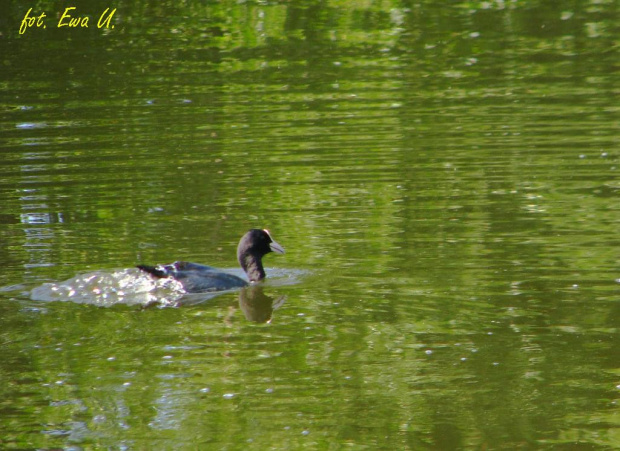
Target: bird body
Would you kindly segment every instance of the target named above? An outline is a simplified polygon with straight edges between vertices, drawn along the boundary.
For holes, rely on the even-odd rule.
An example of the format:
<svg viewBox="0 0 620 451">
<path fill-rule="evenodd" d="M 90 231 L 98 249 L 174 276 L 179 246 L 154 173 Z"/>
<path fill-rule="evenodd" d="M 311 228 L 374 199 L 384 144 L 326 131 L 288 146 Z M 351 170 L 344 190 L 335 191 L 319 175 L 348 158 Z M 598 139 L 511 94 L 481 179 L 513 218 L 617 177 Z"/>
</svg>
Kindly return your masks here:
<svg viewBox="0 0 620 451">
<path fill-rule="evenodd" d="M 137 268 L 157 278 L 173 278 L 182 284 L 186 292 L 193 293 L 228 290 L 247 286 L 248 282 L 241 278 L 210 266 L 190 262 L 178 261 L 171 264 L 151 266 L 138 264 Z M 262 257 L 270 252 L 284 254 L 284 249 L 276 242 L 272 238 L 268 230 L 252 229 L 241 238 L 237 250 L 237 260 L 247 275 L 250 283 L 258 282 L 264 279 L 266 275 L 262 263 Z"/>
</svg>

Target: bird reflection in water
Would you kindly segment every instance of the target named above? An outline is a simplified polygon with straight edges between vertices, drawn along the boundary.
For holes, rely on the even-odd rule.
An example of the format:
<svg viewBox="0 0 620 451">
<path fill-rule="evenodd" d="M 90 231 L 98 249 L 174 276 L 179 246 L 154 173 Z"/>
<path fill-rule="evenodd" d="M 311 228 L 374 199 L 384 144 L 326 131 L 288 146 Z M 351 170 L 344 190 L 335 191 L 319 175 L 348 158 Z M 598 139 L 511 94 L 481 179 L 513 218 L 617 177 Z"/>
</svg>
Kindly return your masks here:
<svg viewBox="0 0 620 451">
<path fill-rule="evenodd" d="M 265 286 L 261 283 L 249 285 L 240 289 L 238 293 L 239 299 L 239 305 L 247 320 L 258 323 L 268 323 L 272 321 L 274 311 L 281 307 L 287 299 L 287 295 L 281 295 L 277 297 L 265 294 L 264 290 Z M 202 304 L 216 297 L 220 296 L 227 292 L 214 292 L 216 293 L 187 294 L 174 303 L 174 307 L 187 307 Z M 233 313 L 231 310 L 231 314 L 227 316 L 227 322 L 232 319 Z M 157 304 L 149 304 L 142 308 L 149 308 Z"/>
<path fill-rule="evenodd" d="M 278 297 L 269 296 L 264 293 L 264 286 L 258 284 L 255 284 L 242 288 L 239 294 L 239 305 L 245 316 L 248 321 L 260 323 L 266 323 L 271 322 L 273 316 L 273 312 L 284 304 L 287 298 L 284 294 Z"/>
</svg>

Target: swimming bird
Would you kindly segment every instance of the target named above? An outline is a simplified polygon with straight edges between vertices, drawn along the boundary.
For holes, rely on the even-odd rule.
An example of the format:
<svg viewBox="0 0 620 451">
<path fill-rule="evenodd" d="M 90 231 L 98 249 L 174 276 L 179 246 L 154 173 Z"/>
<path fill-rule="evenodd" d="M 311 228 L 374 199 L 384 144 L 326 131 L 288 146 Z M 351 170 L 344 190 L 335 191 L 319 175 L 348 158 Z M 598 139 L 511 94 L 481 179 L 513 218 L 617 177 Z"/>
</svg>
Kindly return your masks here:
<svg viewBox="0 0 620 451">
<path fill-rule="evenodd" d="M 195 263 L 178 261 L 171 264 L 154 266 L 142 265 L 136 266 L 141 270 L 148 273 L 157 278 L 172 278 L 180 282 L 187 293 L 194 293 L 227 290 L 247 286 L 248 282 L 237 276 L 221 271 L 216 268 Z M 237 259 L 248 278 L 250 283 L 262 281 L 266 276 L 262 263 L 262 257 L 271 252 L 285 254 L 283 247 L 274 240 L 267 229 L 250 229 L 241 239 L 237 248 Z"/>
</svg>

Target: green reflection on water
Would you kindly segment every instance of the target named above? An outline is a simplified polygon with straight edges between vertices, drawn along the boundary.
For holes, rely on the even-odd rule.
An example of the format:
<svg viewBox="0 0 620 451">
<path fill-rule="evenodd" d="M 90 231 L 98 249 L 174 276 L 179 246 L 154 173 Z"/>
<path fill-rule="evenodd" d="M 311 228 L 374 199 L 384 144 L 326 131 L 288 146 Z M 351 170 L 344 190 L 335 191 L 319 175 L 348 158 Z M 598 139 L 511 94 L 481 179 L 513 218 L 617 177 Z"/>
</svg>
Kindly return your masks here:
<svg viewBox="0 0 620 451">
<path fill-rule="evenodd" d="M 119 3 L 115 30 L 32 30 L 20 37 L 16 30 L 26 7 L 18 1 L 4 5 L 0 92 L 2 144 L 0 167 L 2 287 L 2 293 L 0 430 L 5 447 L 252 448 L 339 448 L 432 449 L 546 447 L 617 447 L 618 223 L 618 139 L 616 11 L 612 3 L 546 4 L 526 2 L 394 3 L 284 3 Z M 267 324 L 253 323 L 237 292 L 179 309 L 98 308 L 70 303 L 34 303 L 19 292 L 46 281 L 66 279 L 82 271 L 129 267 L 137 263 L 186 259 L 232 268 L 238 235 L 253 226 L 269 227 L 288 251 L 273 267 L 310 271 L 296 285 L 267 285 L 265 294 L 286 300 Z M 96 2 L 81 7 L 89 15 L 110 5 Z M 38 2 L 34 9 L 54 11 L 56 4 Z"/>
</svg>

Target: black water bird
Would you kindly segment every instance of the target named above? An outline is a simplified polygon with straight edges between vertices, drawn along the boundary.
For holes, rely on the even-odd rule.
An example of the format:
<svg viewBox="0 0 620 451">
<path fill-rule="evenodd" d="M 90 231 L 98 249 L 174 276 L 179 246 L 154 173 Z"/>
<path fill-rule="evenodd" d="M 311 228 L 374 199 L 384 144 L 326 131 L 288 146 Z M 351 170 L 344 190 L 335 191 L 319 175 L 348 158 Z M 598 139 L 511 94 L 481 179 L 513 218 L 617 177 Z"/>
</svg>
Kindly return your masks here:
<svg viewBox="0 0 620 451">
<path fill-rule="evenodd" d="M 186 292 L 193 293 L 227 290 L 247 286 L 248 282 L 239 277 L 219 270 L 213 267 L 189 262 L 178 261 L 171 264 L 154 266 L 138 265 L 137 268 L 148 273 L 157 278 L 173 278 L 182 284 Z M 285 252 L 282 246 L 273 240 L 268 230 L 264 229 L 250 229 L 241 239 L 237 248 L 237 256 L 239 263 L 248 277 L 250 283 L 258 282 L 264 279 L 266 275 L 262 263 L 262 257 L 271 252 L 282 254 Z"/>
</svg>

